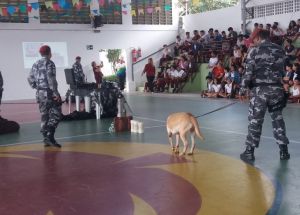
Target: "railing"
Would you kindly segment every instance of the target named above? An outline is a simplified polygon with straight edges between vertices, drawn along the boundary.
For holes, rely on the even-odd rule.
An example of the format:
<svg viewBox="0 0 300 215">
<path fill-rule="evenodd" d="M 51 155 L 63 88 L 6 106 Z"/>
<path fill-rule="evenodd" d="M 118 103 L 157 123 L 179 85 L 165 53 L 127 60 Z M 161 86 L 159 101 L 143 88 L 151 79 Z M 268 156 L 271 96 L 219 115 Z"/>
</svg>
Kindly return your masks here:
<svg viewBox="0 0 300 215">
<path fill-rule="evenodd" d="M 162 48 L 157 51 L 151 54 L 144 57 L 136 62 L 132 64 L 132 81 L 134 81 L 136 86 L 139 87 L 139 86 L 143 86 L 146 81 L 146 77 L 144 76 L 142 77 L 141 75 L 145 65 L 148 63 L 148 58 L 152 58 L 153 60 L 153 62 L 156 68 L 158 68 L 160 59 L 162 56 L 162 52 L 164 48 Z M 173 54 L 173 49 L 175 45 L 175 41 L 174 43 L 172 43 L 167 46 L 172 52 Z"/>
</svg>

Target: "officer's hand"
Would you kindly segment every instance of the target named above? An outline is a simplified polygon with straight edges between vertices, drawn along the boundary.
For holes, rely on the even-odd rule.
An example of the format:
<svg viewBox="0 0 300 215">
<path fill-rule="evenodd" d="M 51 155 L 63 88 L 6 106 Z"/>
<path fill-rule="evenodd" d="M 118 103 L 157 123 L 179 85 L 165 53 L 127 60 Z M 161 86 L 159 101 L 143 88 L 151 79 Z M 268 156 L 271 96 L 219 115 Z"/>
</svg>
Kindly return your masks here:
<svg viewBox="0 0 300 215">
<path fill-rule="evenodd" d="M 57 102 L 61 102 L 61 97 L 59 96 L 55 96 L 54 95 L 53 100 Z"/>
</svg>

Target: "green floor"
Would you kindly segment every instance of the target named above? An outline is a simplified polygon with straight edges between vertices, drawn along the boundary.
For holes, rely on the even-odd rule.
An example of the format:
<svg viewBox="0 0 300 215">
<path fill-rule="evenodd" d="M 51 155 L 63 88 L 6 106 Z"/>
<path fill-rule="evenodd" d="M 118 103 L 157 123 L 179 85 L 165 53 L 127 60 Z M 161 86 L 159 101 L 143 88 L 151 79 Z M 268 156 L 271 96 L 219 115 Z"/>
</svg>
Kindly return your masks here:
<svg viewBox="0 0 300 215">
<path fill-rule="evenodd" d="M 60 124 L 56 134 L 57 140 L 63 144 L 65 142 L 88 141 L 115 142 L 127 142 L 168 144 L 164 121 L 170 113 L 183 111 L 190 112 L 196 116 L 204 114 L 229 104 L 236 101 L 219 99 L 206 99 L 200 98 L 200 95 L 184 94 L 179 94 L 175 95 L 171 94 L 137 94 L 133 95 L 127 95 L 127 101 L 130 105 L 134 113 L 134 119 L 139 120 L 144 122 L 145 130 L 145 134 L 132 134 L 128 132 L 115 134 L 108 131 L 111 125 L 112 119 L 78 121 L 72 122 L 63 122 Z M 268 114 L 266 115 L 260 147 L 256 152 L 256 160 L 254 165 L 275 181 L 273 186 L 277 186 L 277 195 L 273 207 L 268 214 L 291 215 L 300 215 L 300 170 L 299 166 L 300 160 L 300 139 L 299 131 L 300 105 L 295 105 L 291 104 L 284 111 L 284 116 L 286 121 L 287 133 L 290 140 L 290 146 L 291 160 L 284 162 L 279 161 L 279 151 L 272 136 L 271 120 Z M 199 118 L 200 125 L 206 140 L 204 145 L 197 142 L 197 147 L 201 149 L 216 152 L 239 160 L 239 155 L 244 149 L 244 145 L 247 129 L 247 113 L 248 103 L 238 103 L 221 110 Z M 4 145 L 28 143 L 36 143 L 40 144 L 41 138 L 39 131 L 39 123 L 23 124 L 18 134 L 1 135 L 0 140 L 0 145 Z"/>
</svg>

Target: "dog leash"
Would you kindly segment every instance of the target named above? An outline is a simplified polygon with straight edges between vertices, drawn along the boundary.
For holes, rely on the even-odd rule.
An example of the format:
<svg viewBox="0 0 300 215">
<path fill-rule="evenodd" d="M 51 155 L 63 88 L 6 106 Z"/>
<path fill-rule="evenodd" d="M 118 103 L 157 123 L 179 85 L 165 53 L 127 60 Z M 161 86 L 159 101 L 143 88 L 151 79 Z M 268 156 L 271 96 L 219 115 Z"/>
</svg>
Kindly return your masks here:
<svg viewBox="0 0 300 215">
<path fill-rule="evenodd" d="M 224 109 L 237 103 L 238 102 L 233 102 L 231 103 L 226 105 L 211 111 L 198 116 L 195 116 L 195 118 L 199 118 L 210 114 L 218 111 Z"/>
</svg>

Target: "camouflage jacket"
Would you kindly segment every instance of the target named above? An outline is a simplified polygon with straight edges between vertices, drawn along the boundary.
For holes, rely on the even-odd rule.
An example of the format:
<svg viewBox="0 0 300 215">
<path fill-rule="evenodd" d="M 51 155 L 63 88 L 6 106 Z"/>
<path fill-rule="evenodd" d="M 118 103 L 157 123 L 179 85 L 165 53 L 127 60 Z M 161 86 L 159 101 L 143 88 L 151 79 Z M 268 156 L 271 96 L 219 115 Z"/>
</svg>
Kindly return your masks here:
<svg viewBox="0 0 300 215">
<path fill-rule="evenodd" d="M 0 90 L 2 90 L 3 86 L 3 79 L 1 71 L 0 72 Z"/>
<path fill-rule="evenodd" d="M 266 40 L 263 40 L 259 45 L 254 47 L 249 50 L 245 63 L 245 73 L 243 77 L 242 83 L 242 87 L 250 87 L 257 84 L 282 84 L 282 79 L 284 72 L 284 65 L 285 55 L 284 51 L 281 47 Z"/>
<path fill-rule="evenodd" d="M 31 87 L 38 90 L 46 90 L 50 89 L 52 92 L 54 97 L 55 96 L 60 96 L 57 88 L 58 86 L 56 78 L 56 68 L 54 62 L 49 59 L 43 57 L 43 58 L 39 60 L 35 63 L 34 64 L 28 78 L 28 81 Z"/>
<path fill-rule="evenodd" d="M 74 72 L 75 85 L 76 83 L 77 85 L 80 84 L 84 83 L 85 76 L 83 72 L 82 65 L 79 63 L 75 62 L 72 67 Z"/>
</svg>

